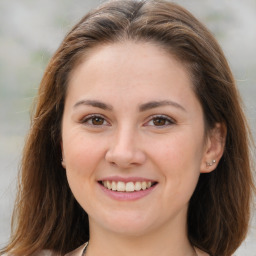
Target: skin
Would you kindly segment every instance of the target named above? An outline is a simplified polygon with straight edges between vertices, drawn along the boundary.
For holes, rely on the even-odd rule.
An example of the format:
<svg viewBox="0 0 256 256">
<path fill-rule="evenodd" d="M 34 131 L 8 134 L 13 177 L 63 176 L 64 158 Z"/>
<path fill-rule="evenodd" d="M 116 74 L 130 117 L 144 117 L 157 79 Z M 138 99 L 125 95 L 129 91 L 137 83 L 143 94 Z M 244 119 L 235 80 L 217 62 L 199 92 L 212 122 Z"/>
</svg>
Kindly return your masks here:
<svg viewBox="0 0 256 256">
<path fill-rule="evenodd" d="M 200 173 L 214 171 L 223 151 L 223 144 L 220 139 L 220 127 L 218 123 L 206 138 L 204 130 L 204 121 L 202 108 L 193 90 L 193 86 L 188 73 L 184 66 L 173 57 L 158 46 L 148 43 L 123 42 L 98 47 L 93 49 L 72 73 L 65 104 L 62 127 L 62 141 L 63 165 L 66 169 L 67 176 L 70 187 L 77 200 L 88 214 L 90 226 L 90 242 L 86 255 L 127 255 L 158 255 L 161 250 L 161 255 L 196 255 L 188 240 L 186 230 L 186 220 L 188 204 L 197 183 Z M 109 196 L 98 182 L 112 176 L 126 178 L 132 177 L 152 180 L 158 184 L 145 196 L 136 200 L 116 200 Z M 211 162 L 214 158 L 217 162 L 212 166 L 207 166 L 206 162 Z M 166 103 L 159 106 L 148 104 L 150 102 Z"/>
</svg>

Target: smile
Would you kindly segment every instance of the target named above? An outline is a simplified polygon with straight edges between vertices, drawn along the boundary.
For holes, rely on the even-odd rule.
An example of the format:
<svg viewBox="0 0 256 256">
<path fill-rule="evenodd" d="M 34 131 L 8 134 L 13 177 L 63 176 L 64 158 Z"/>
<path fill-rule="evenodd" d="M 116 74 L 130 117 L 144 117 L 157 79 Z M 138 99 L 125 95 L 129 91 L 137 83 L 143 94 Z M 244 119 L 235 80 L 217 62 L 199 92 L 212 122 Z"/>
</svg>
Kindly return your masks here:
<svg viewBox="0 0 256 256">
<path fill-rule="evenodd" d="M 148 189 L 157 184 L 155 183 L 157 182 L 143 181 L 138 181 L 134 182 L 128 181 L 130 182 L 116 181 L 110 181 L 106 180 L 108 181 L 100 181 L 101 186 L 102 185 L 109 190 L 113 191 L 122 192 L 135 192 Z"/>
</svg>

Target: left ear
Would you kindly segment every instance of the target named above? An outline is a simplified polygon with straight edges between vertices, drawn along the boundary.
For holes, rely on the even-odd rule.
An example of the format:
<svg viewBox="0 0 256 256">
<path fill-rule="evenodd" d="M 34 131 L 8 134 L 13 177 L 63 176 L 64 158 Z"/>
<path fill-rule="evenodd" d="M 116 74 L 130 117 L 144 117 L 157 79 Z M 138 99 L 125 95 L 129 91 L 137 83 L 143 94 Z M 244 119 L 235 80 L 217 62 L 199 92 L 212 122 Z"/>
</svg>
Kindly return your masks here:
<svg viewBox="0 0 256 256">
<path fill-rule="evenodd" d="M 65 169 L 66 167 L 65 159 L 63 149 L 63 143 L 61 139 L 61 143 L 60 141 L 62 155 L 61 162 L 63 168 Z"/>
<path fill-rule="evenodd" d="M 205 148 L 204 153 L 201 164 L 200 172 L 203 173 L 208 173 L 214 170 L 217 166 L 223 154 L 225 146 L 226 134 L 226 126 L 222 123 L 216 123 L 214 127 L 208 133 L 205 144 Z"/>
</svg>

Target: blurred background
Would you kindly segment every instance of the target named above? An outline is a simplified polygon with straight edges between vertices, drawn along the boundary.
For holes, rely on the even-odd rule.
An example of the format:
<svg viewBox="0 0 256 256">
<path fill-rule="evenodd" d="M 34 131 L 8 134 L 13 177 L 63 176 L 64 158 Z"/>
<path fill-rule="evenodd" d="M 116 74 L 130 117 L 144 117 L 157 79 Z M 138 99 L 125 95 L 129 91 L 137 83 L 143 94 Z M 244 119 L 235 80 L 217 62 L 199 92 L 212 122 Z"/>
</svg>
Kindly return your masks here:
<svg viewBox="0 0 256 256">
<path fill-rule="evenodd" d="M 15 198 L 17 177 L 23 144 L 30 122 L 30 110 L 45 68 L 51 56 L 57 48 L 64 36 L 72 27 L 87 11 L 96 6 L 103 1 L 95 0 L 36 0 L 0 0 L 0 6 L 0 247 L 4 246 L 8 240 L 10 233 L 11 214 Z M 255 138 L 256 136 L 256 5 L 256 0 L 196 0 L 192 1 L 186 0 L 175 1 L 188 9 L 211 30 L 218 40 L 222 47 L 233 71 L 244 102 L 244 106 Z M 235 255 L 240 256 L 256 256 L 256 224 L 255 216 L 252 221 L 249 233 L 247 238 Z"/>
</svg>

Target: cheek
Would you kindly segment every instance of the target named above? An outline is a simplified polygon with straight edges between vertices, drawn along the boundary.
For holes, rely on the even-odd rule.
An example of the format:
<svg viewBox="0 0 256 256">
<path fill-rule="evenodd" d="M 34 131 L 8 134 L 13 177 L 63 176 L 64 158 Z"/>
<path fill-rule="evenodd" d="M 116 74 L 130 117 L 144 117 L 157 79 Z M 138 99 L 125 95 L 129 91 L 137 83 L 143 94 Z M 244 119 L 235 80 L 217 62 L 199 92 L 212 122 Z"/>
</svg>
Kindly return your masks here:
<svg viewBox="0 0 256 256">
<path fill-rule="evenodd" d="M 78 179 L 83 178 L 88 178 L 88 176 L 92 176 L 97 167 L 101 160 L 104 155 L 102 148 L 99 144 L 89 137 L 79 136 L 73 136 L 64 141 L 63 145 L 65 157 L 66 168 L 67 174 L 71 180 L 72 176 L 77 177 Z"/>
<path fill-rule="evenodd" d="M 172 169 L 172 172 L 176 170 L 180 172 L 180 169 L 183 169 L 183 171 L 189 170 L 194 167 L 199 167 L 202 158 L 203 146 L 203 142 L 199 138 L 195 140 L 196 136 L 186 136 L 181 133 L 171 138 L 167 138 L 164 143 L 154 143 L 154 149 L 155 159 L 159 159 L 162 165 L 166 166 L 168 169 Z"/>
<path fill-rule="evenodd" d="M 164 177 L 168 195 L 178 194 L 185 197 L 190 198 L 196 186 L 200 173 L 200 168 L 202 156 L 202 146 L 203 144 L 200 140 L 200 136 L 197 141 L 194 136 L 190 136 L 183 133 L 173 137 L 168 140 L 164 143 L 159 144 L 155 144 L 154 149 L 154 161 L 158 166 Z"/>
<path fill-rule="evenodd" d="M 75 136 L 71 138 L 64 141 L 63 145 L 65 153 L 66 171 L 67 179 L 71 190 L 77 200 L 84 209 L 86 209 L 87 201 L 85 195 L 91 195 L 91 188 L 95 186 L 97 170 L 102 159 L 103 154 L 102 153 L 101 147 L 95 147 L 95 141 L 88 138 L 78 137 Z"/>
</svg>

